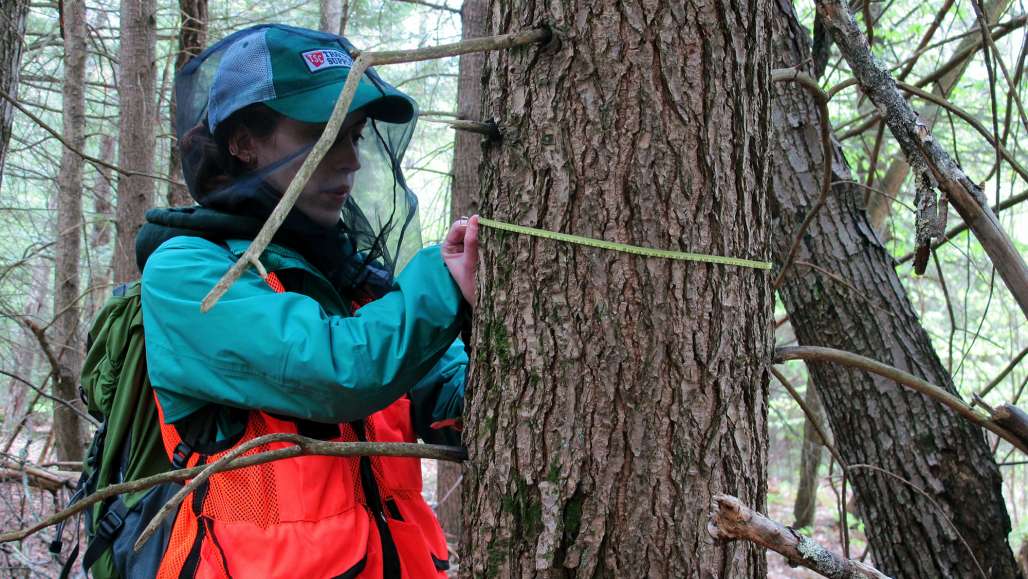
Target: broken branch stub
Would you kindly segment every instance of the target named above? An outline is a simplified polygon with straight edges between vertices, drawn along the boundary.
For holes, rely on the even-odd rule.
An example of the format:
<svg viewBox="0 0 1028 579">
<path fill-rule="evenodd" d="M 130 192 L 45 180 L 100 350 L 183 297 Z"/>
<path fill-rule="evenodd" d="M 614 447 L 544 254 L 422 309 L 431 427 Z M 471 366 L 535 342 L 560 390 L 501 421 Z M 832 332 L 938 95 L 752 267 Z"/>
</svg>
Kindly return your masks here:
<svg viewBox="0 0 1028 579">
<path fill-rule="evenodd" d="M 712 510 L 707 528 L 709 534 L 716 540 L 722 541 L 745 540 L 782 554 L 792 566 L 802 566 L 831 579 L 889 579 L 889 577 L 869 565 L 842 556 L 830 551 L 818 543 L 746 506 L 736 497 L 719 493 L 712 498 Z"/>
</svg>

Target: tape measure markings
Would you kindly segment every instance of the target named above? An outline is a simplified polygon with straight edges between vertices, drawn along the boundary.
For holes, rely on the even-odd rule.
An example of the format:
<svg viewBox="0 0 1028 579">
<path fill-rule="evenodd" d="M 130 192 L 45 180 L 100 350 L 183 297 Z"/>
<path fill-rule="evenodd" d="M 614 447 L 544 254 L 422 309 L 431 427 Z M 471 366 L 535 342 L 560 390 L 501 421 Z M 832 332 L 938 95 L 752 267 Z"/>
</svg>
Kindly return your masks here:
<svg viewBox="0 0 1028 579">
<path fill-rule="evenodd" d="M 488 227 L 514 233 L 608 250 L 617 251 L 641 256 L 729 265 L 765 270 L 769 270 L 773 267 L 771 263 L 730 257 L 648 248 L 590 238 L 507 223 L 479 216 L 479 224 Z"/>
</svg>

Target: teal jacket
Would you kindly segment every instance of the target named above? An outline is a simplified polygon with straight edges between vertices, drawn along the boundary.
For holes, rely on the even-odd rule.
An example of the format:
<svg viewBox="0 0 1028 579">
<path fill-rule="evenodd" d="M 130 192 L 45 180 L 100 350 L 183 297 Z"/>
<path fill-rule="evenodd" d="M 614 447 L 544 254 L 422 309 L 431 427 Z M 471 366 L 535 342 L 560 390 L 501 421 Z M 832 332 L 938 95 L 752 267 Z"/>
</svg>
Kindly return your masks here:
<svg viewBox="0 0 1028 579">
<path fill-rule="evenodd" d="M 291 272 L 290 278 L 303 280 L 285 294 L 277 294 L 250 268 L 206 315 L 200 312 L 200 302 L 249 245 L 249 241 L 228 241 L 225 247 L 198 237 L 180 236 L 166 241 L 148 257 L 142 276 L 142 303 L 148 372 L 168 423 L 174 423 L 211 404 L 264 411 L 332 424 L 360 419 L 382 409 L 406 393 L 411 395 L 415 428 L 423 439 L 432 442 L 453 442 L 453 433 L 442 434 L 428 428 L 431 423 L 461 416 L 466 356 L 458 335 L 466 306 L 436 247 L 422 249 L 395 280 L 391 292 L 353 312 L 325 278 L 294 251 L 271 244 L 260 259 L 269 272 Z"/>
</svg>

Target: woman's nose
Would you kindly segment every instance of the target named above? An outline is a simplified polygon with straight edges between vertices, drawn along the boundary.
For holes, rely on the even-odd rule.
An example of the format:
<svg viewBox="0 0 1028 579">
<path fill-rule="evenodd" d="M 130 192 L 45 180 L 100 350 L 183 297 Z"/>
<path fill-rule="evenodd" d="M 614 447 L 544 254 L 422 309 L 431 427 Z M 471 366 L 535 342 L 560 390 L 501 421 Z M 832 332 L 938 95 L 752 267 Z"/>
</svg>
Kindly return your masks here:
<svg viewBox="0 0 1028 579">
<path fill-rule="evenodd" d="M 361 168 L 359 156 L 358 145 L 348 138 L 337 143 L 330 151 L 332 158 L 332 166 L 339 170 L 349 172 L 355 172 Z"/>
</svg>

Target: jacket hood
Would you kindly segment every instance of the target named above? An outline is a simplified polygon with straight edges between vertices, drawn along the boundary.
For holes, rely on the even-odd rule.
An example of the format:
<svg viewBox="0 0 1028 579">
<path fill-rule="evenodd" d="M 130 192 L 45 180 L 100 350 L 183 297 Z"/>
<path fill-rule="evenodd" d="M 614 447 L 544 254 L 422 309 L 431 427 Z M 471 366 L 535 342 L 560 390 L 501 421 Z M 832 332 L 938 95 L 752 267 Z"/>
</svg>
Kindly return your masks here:
<svg viewBox="0 0 1028 579">
<path fill-rule="evenodd" d="M 154 209 L 146 212 L 146 221 L 136 237 L 136 262 L 140 272 L 151 254 L 164 242 L 176 236 L 189 236 L 200 237 L 216 243 L 231 239 L 253 240 L 277 203 L 279 196 L 269 185 L 263 183 L 254 190 L 236 196 L 228 206 L 215 208 L 202 206 Z M 288 216 L 272 240 L 276 244 L 297 252 L 331 282 L 342 295 L 353 297 L 377 297 L 392 284 L 392 276 L 378 264 L 370 263 L 357 250 L 354 242 L 341 221 L 331 228 L 318 225 L 295 208 Z"/>
</svg>

